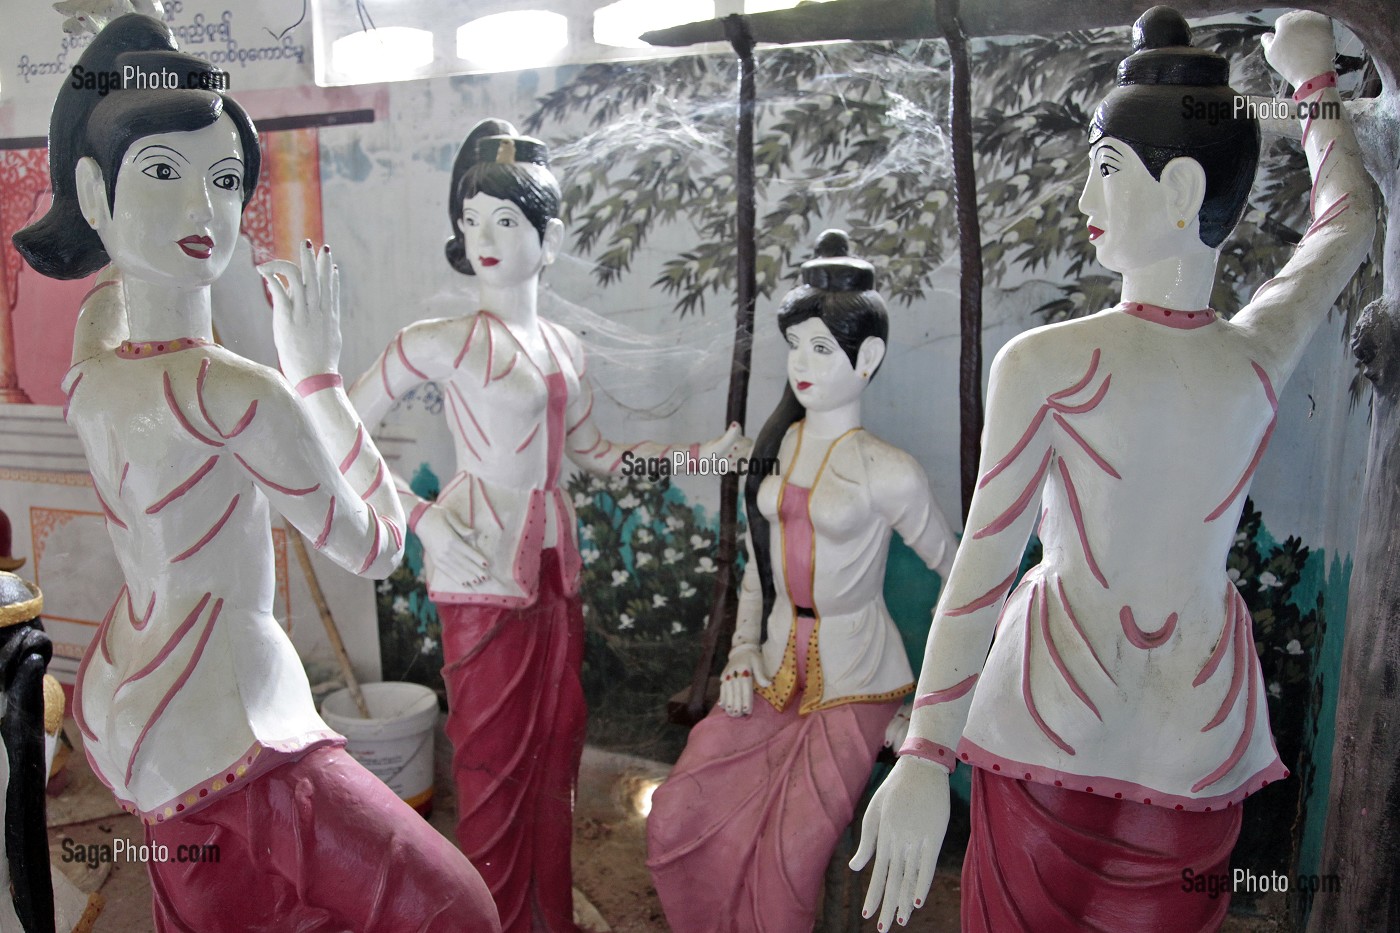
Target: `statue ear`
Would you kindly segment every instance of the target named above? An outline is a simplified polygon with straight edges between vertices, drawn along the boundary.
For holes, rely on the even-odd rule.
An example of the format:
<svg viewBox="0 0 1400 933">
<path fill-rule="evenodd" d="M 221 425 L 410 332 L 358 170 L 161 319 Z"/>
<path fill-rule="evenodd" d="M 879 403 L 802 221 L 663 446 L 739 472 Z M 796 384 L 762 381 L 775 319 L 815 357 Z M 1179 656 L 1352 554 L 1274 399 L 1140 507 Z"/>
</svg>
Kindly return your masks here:
<svg viewBox="0 0 1400 933">
<path fill-rule="evenodd" d="M 110 206 L 108 202 L 106 188 L 101 169 L 92 157 L 86 156 L 79 160 L 75 168 L 75 179 L 77 198 L 84 218 L 91 227 L 100 233 L 111 218 Z"/>
<path fill-rule="evenodd" d="M 551 218 L 547 223 L 542 239 L 542 243 L 544 263 L 548 265 L 555 261 L 562 247 L 565 232 L 563 222 L 558 218 Z"/>
<path fill-rule="evenodd" d="M 857 353 L 856 370 L 862 374 L 868 374 L 872 376 L 884 359 L 887 348 L 886 341 L 878 336 L 872 336 L 866 338 L 862 343 Z"/>
<path fill-rule="evenodd" d="M 1184 219 L 1188 228 L 1199 213 L 1204 199 L 1206 183 L 1204 170 L 1196 159 L 1189 157 L 1177 157 L 1169 162 L 1161 171 L 1160 182 L 1164 187 L 1173 223 Z"/>
</svg>

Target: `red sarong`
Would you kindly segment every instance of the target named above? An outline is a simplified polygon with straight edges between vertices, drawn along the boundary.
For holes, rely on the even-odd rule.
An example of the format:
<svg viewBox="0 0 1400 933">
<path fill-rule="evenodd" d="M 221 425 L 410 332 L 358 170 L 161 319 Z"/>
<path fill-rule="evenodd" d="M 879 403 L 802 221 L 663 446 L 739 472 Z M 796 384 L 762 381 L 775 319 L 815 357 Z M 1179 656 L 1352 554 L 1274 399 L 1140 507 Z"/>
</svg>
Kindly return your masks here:
<svg viewBox="0 0 1400 933">
<path fill-rule="evenodd" d="M 971 838 L 962 873 L 961 929 L 966 933 L 1114 933 L 1145 931 L 1156 933 L 1195 933 L 1218 930 L 1229 906 L 1229 884 L 1216 884 L 1214 897 L 1196 879 L 1228 880 L 1230 855 L 1241 828 L 1242 809 L 1237 805 L 1217 812 L 1183 812 L 1000 776 L 974 767 L 971 804 Z"/>
<path fill-rule="evenodd" d="M 443 673 L 450 701 L 446 732 L 453 745 L 453 769 L 458 806 L 457 838 L 462 849 L 481 874 L 495 899 L 506 933 L 573 933 L 571 853 L 573 804 L 586 727 L 586 707 L 580 680 L 583 652 L 583 618 L 577 597 L 565 595 L 557 554 L 552 549 L 542 552 L 538 598 L 531 606 L 519 609 L 439 604 L 446 662 Z"/>
<path fill-rule="evenodd" d="M 320 748 L 250 781 L 245 787 L 192 814 L 146 827 L 146 843 L 166 847 L 170 861 L 148 863 L 153 893 L 155 926 L 158 933 L 305 933 L 488 933 L 501 929 L 490 894 L 478 873 L 453 845 L 340 748 Z"/>
<path fill-rule="evenodd" d="M 828 862 L 866 787 L 887 726 L 901 702 L 850 703 L 800 716 L 796 700 L 781 714 L 759 695 L 748 717 L 730 717 L 718 706 L 693 729 L 684 752 L 666 782 L 656 791 L 648 824 L 648 864 L 672 933 L 811 933 Z"/>
</svg>

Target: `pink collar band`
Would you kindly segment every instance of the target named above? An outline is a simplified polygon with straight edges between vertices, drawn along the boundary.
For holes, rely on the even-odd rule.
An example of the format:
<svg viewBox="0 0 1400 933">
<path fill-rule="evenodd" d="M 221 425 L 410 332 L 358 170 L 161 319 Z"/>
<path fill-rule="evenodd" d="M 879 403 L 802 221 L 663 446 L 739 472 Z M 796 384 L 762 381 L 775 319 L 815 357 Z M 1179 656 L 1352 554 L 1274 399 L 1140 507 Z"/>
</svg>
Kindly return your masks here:
<svg viewBox="0 0 1400 933">
<path fill-rule="evenodd" d="M 1215 311 L 1208 308 L 1203 310 L 1185 311 L 1169 309 L 1147 303 L 1123 301 L 1116 308 L 1132 316 L 1176 329 L 1193 329 L 1205 326 L 1215 321 L 1217 316 Z"/>
</svg>

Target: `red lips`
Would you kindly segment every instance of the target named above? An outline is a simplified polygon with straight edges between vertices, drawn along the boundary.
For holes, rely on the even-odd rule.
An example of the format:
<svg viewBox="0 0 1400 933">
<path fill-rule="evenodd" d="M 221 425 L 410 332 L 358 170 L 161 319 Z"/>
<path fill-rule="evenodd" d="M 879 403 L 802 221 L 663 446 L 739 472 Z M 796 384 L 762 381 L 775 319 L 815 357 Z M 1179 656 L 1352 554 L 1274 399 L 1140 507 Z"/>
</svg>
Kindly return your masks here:
<svg viewBox="0 0 1400 933">
<path fill-rule="evenodd" d="M 177 241 L 177 245 L 189 256 L 199 259 L 210 259 L 214 242 L 211 237 L 199 235 L 191 235 Z"/>
<path fill-rule="evenodd" d="M 1104 232 L 1104 230 L 1091 224 L 1087 228 L 1090 241 L 1093 241 L 1100 237 Z"/>
<path fill-rule="evenodd" d="M 480 257 L 479 262 L 484 267 L 491 267 L 499 264 L 500 260 L 494 257 Z"/>
<path fill-rule="evenodd" d="M 800 381 L 796 384 L 796 388 L 801 391 L 804 391 L 812 387 L 812 382 Z"/>
</svg>

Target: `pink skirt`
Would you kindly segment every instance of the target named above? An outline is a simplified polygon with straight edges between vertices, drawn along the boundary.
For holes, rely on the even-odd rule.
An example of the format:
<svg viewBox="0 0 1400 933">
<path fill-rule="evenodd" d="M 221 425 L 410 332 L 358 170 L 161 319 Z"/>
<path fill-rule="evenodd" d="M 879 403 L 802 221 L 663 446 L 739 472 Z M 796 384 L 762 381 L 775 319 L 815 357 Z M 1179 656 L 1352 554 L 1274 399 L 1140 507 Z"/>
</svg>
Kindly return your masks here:
<svg viewBox="0 0 1400 933">
<path fill-rule="evenodd" d="M 757 695 L 751 716 L 733 718 L 717 707 L 692 731 L 686 749 L 666 782 L 657 790 L 648 822 L 648 863 L 672 933 L 810 933 L 827 865 L 866 787 L 887 726 L 901 703 L 851 703 L 800 716 L 796 700 L 782 714 Z"/>
<path fill-rule="evenodd" d="M 154 898 L 155 927 L 158 933 L 334 933 L 351 929 L 360 933 L 489 933 L 500 930 L 496 908 L 479 874 L 455 847 L 341 748 L 321 748 L 250 781 L 246 787 L 190 815 L 146 827 L 147 843 L 167 847 L 170 861 L 148 863 Z"/>
<path fill-rule="evenodd" d="M 1117 933 L 1128 930 L 1158 933 L 1197 933 L 1219 929 L 1229 904 L 1229 859 L 1241 826 L 1242 810 L 1238 805 L 1215 812 L 1183 812 L 1005 777 L 974 767 L 971 806 L 971 839 L 963 867 L 961 920 L 963 933 Z"/>
<path fill-rule="evenodd" d="M 580 681 L 583 653 L 583 620 L 578 597 L 567 595 L 556 550 L 542 552 L 539 595 L 533 605 L 518 609 L 439 604 L 446 662 L 443 673 L 449 696 L 447 734 L 452 744 L 458 815 L 456 833 L 460 847 L 480 871 L 499 907 L 502 929 L 510 933 L 573 933 L 571 852 L 574 798 L 586 727 L 586 706 Z"/>
</svg>

